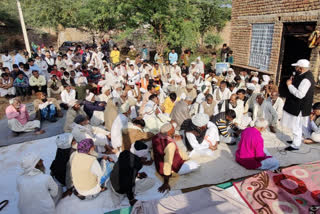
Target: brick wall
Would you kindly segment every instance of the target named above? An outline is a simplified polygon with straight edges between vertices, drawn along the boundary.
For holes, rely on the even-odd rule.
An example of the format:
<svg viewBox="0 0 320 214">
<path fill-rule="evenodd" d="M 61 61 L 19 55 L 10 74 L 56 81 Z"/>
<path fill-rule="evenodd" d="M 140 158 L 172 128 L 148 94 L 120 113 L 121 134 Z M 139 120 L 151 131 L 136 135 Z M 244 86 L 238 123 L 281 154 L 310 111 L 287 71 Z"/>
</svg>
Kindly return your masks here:
<svg viewBox="0 0 320 214">
<path fill-rule="evenodd" d="M 269 72 L 273 74 L 274 79 L 276 76 L 277 72 L 281 71 L 281 67 L 279 67 L 279 61 L 283 27 L 283 23 L 292 22 L 311 22 L 309 21 L 317 22 L 317 29 L 320 29 L 320 0 L 232 0 L 232 33 L 230 46 L 234 52 L 234 63 L 241 65 L 248 65 L 249 63 L 251 40 L 251 34 L 252 24 L 259 23 L 274 23 L 274 31 L 272 48 L 269 68 Z M 320 48 L 312 49 L 312 52 L 310 60 L 315 77 L 317 77 L 320 68 L 319 55 Z"/>
</svg>

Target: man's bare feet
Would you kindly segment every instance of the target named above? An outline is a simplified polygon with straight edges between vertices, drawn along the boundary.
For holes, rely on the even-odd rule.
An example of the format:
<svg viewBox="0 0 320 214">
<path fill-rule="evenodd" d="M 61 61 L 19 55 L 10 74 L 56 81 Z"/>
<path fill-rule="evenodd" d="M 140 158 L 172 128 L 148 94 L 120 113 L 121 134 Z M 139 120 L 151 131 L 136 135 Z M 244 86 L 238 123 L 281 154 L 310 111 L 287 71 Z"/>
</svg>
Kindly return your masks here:
<svg viewBox="0 0 320 214">
<path fill-rule="evenodd" d="M 309 139 L 305 139 L 304 142 L 306 144 L 315 144 L 315 142 L 313 140 Z"/>
<path fill-rule="evenodd" d="M 45 130 L 38 130 L 34 132 L 36 136 L 37 135 L 40 135 L 45 133 Z"/>
</svg>

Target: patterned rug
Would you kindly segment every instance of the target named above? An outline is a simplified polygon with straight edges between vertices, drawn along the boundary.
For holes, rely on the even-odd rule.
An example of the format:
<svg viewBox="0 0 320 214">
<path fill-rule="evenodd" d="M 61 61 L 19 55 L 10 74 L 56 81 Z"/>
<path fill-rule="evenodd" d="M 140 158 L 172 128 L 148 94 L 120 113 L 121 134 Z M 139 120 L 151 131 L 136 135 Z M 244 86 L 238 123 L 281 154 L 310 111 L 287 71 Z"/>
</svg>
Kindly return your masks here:
<svg viewBox="0 0 320 214">
<path fill-rule="evenodd" d="M 234 185 L 238 192 L 254 213 L 263 214 L 274 214 L 291 213 L 298 214 L 303 213 L 320 214 L 320 162 L 306 164 L 290 167 L 282 170 L 282 173 L 273 173 L 269 171 L 265 171 L 239 182 L 235 182 Z"/>
</svg>

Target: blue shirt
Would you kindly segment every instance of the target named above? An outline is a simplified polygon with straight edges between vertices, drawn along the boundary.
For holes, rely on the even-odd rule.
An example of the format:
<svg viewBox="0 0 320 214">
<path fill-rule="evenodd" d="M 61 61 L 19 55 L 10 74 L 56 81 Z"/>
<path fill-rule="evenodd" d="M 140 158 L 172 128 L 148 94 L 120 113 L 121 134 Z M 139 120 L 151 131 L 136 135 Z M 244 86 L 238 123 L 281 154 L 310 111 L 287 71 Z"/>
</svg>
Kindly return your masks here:
<svg viewBox="0 0 320 214">
<path fill-rule="evenodd" d="M 178 55 L 179 54 L 170 52 L 169 55 L 169 60 L 170 64 L 174 64 L 173 63 L 178 61 Z"/>
<path fill-rule="evenodd" d="M 15 58 L 15 63 L 13 63 L 19 65 L 20 61 L 21 62 L 25 64 L 26 62 L 25 58 L 23 58 L 19 53 L 15 55 L 14 60 Z"/>
</svg>

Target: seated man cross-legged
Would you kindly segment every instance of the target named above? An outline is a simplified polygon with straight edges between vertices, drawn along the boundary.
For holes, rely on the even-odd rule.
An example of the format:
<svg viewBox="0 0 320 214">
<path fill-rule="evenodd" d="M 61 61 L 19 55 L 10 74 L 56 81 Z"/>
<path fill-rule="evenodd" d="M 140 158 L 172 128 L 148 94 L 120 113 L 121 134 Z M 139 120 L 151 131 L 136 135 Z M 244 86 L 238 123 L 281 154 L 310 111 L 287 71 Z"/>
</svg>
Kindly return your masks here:
<svg viewBox="0 0 320 214">
<path fill-rule="evenodd" d="M 180 175 L 187 174 L 192 172 L 199 168 L 199 164 L 193 161 L 188 160 L 188 156 L 186 153 L 179 149 L 173 137 L 175 132 L 174 126 L 170 123 L 166 123 L 160 128 L 160 133 L 154 136 L 152 140 L 152 144 L 155 164 L 157 172 L 164 177 L 164 182 L 162 186 L 157 190 L 161 193 L 167 191 L 165 190 L 170 190 L 169 180 L 170 176 L 174 173 L 178 173 Z"/>
<path fill-rule="evenodd" d="M 190 152 L 190 157 L 194 155 L 201 155 L 212 156 L 217 148 L 219 140 L 219 133 L 217 127 L 213 123 L 209 121 L 209 115 L 202 113 L 194 115 L 191 119 L 186 120 L 181 126 L 181 131 L 182 129 L 185 137 L 185 143 L 187 148 Z"/>
<path fill-rule="evenodd" d="M 121 196 L 125 194 L 129 200 L 130 205 L 133 206 L 136 201 L 135 194 L 138 194 L 144 192 L 154 186 L 154 180 L 147 177 L 147 174 L 143 172 L 139 172 L 142 168 L 149 150 L 146 144 L 141 141 L 136 141 L 131 147 L 130 151 L 126 150 L 122 151 L 119 156 L 118 160 L 115 164 L 111 173 L 110 178 L 111 188 L 117 196 Z"/>
<path fill-rule="evenodd" d="M 95 151 L 95 147 L 92 139 L 84 139 L 78 143 L 77 147 L 77 151 L 72 154 L 70 158 L 71 168 L 71 173 L 72 181 L 74 185 L 75 191 L 76 196 L 82 200 L 87 199 L 91 199 L 97 197 L 99 193 L 106 190 L 106 184 L 110 175 L 112 168 L 113 167 L 109 164 L 114 160 L 104 155 L 100 163 L 98 162 L 97 155 L 98 155 Z"/>
<path fill-rule="evenodd" d="M 10 104 L 6 109 L 6 117 L 7 115 L 9 129 L 11 129 L 16 137 L 20 132 L 30 132 L 34 131 L 36 135 L 40 134 L 42 134 L 46 131 L 40 129 L 40 121 L 38 120 L 29 121 L 29 114 L 27 110 L 26 105 L 22 104 L 20 100 L 17 98 L 15 98 L 10 100 Z"/>
</svg>

